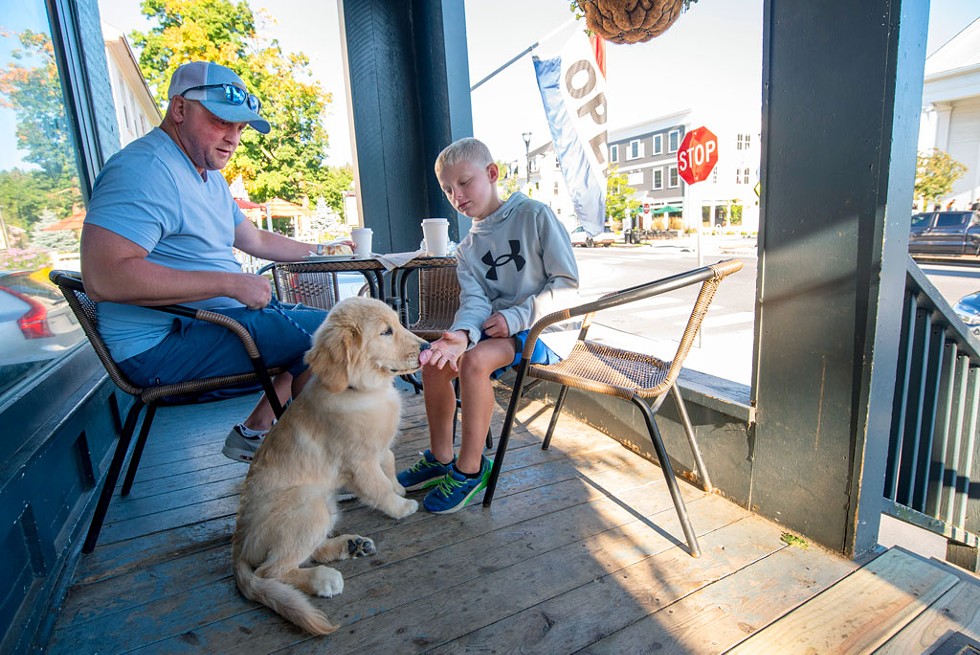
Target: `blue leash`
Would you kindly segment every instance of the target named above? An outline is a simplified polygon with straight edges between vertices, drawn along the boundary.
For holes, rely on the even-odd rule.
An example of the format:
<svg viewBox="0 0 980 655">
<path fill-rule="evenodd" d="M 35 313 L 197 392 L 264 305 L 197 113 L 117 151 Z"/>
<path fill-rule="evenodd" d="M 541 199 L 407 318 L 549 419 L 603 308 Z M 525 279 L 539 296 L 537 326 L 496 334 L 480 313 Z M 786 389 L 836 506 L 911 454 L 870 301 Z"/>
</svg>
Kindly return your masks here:
<svg viewBox="0 0 980 655">
<path fill-rule="evenodd" d="M 286 313 L 281 302 L 276 298 L 272 298 L 267 306 L 282 316 L 290 324 L 312 340 L 312 335 L 302 326 Z"/>
</svg>

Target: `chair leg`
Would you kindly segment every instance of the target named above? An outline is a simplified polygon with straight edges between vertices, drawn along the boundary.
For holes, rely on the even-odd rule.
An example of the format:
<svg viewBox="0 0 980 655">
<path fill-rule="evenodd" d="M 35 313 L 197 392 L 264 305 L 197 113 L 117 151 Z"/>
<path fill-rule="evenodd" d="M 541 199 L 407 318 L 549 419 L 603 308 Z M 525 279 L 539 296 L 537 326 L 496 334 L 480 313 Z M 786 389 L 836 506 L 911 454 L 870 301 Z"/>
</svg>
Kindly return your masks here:
<svg viewBox="0 0 980 655">
<path fill-rule="evenodd" d="M 507 409 L 492 466 L 483 498 L 483 507 L 490 507 L 493 497 L 512 429 L 517 409 L 521 399 L 527 367 L 526 360 L 519 365 L 512 395 Z"/>
<path fill-rule="evenodd" d="M 144 405 L 140 399 L 136 398 L 133 405 L 130 409 L 108 470 L 105 477 L 102 490 L 97 503 L 82 550 L 86 553 L 91 553 L 96 545 L 118 477 L 130 445 L 138 417 Z"/>
<path fill-rule="evenodd" d="M 121 495 L 126 496 L 130 493 L 147 439 L 157 406 L 155 402 L 151 402 L 148 406 L 142 424 L 127 470 L 121 490 Z"/>
<path fill-rule="evenodd" d="M 547 450 L 550 446 L 551 441 L 555 427 L 556 427 L 559 415 L 563 407 L 566 397 L 568 389 L 567 385 L 562 385 L 557 399 L 555 405 L 546 434 L 545 438 L 541 446 L 542 450 Z"/>
<path fill-rule="evenodd" d="M 642 398 L 634 396 L 631 400 L 643 413 L 651 438 L 657 456 L 683 531 L 689 546 L 690 554 L 694 557 L 700 557 L 701 553 L 695 533 L 691 525 L 683 499 L 659 430 L 656 424 L 653 411 Z"/>
<path fill-rule="evenodd" d="M 676 383 L 671 386 L 671 391 L 674 398 L 678 413 L 694 457 L 696 468 L 703 487 L 706 492 L 712 492 L 713 487 L 708 474 L 707 469 L 701 454 L 700 449 L 696 441 L 694 430 L 687 411 L 686 406 L 678 387 Z"/>
<path fill-rule="evenodd" d="M 456 409 L 454 410 L 452 428 L 452 441 L 455 445 L 456 439 L 457 427 L 461 405 L 459 383 L 458 378 L 454 378 L 453 383 L 455 398 Z"/>
</svg>

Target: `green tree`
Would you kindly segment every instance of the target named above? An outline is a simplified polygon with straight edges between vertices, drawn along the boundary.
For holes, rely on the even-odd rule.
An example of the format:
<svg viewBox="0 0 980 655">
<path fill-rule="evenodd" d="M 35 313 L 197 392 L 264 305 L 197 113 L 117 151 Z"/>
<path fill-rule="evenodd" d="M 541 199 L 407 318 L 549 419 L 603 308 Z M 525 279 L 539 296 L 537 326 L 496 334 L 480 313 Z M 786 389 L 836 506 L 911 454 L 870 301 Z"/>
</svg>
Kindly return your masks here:
<svg viewBox="0 0 980 655">
<path fill-rule="evenodd" d="M 916 180 L 914 186 L 914 197 L 922 200 L 924 208 L 941 200 L 949 194 L 954 184 L 966 171 L 967 167 L 954 159 L 944 151 L 935 148 L 930 151 L 918 153 L 917 158 Z"/>
<path fill-rule="evenodd" d="M 627 174 L 619 172 L 618 168 L 612 166 L 607 173 L 606 210 L 607 217 L 621 223 L 623 219 L 635 212 L 641 205 L 640 201 L 634 197 L 634 190 L 628 183 Z"/>
<path fill-rule="evenodd" d="M 519 190 L 520 186 L 520 181 L 516 171 L 512 170 L 509 165 L 501 161 L 497 161 L 499 175 L 497 184 L 500 194 L 500 198 L 505 201 L 515 192 Z"/>
<path fill-rule="evenodd" d="M 158 99 L 163 105 L 170 77 L 179 64 L 194 60 L 208 60 L 227 66 L 237 72 L 256 96 L 263 101 L 261 113 L 273 126 L 269 136 L 246 130 L 235 156 L 223 173 L 229 180 L 241 174 L 250 197 L 258 203 L 277 196 L 297 203 L 304 197 L 324 197 L 336 211 L 342 211 L 341 195 L 350 183 L 342 171 L 325 171 L 325 154 L 329 139 L 321 121 L 332 98 L 310 75 L 308 57 L 301 53 L 285 53 L 277 41 L 262 37 L 258 28 L 266 17 L 260 13 L 258 20 L 246 1 L 214 0 L 141 0 L 142 13 L 157 24 L 146 32 L 133 32 L 131 39 L 140 52 L 140 65 L 149 83 L 155 87 Z"/>
<path fill-rule="evenodd" d="M 19 151 L 23 152 L 23 160 L 35 167 L 25 171 L 17 168 L 0 172 L 0 204 L 6 225 L 19 227 L 28 232 L 46 209 L 57 217 L 68 216 L 73 206 L 81 204 L 81 195 L 59 78 L 52 44 L 48 35 L 27 30 L 17 35 L 20 46 L 10 52 L 11 61 L 0 71 L 0 106 L 12 109 L 16 118 L 15 134 Z"/>
<path fill-rule="evenodd" d="M 13 109 L 17 117 L 16 135 L 19 149 L 25 152 L 24 160 L 38 166 L 51 178 L 61 178 L 74 172 L 74 161 L 52 43 L 48 35 L 27 30 L 17 36 L 22 46 L 11 52 L 12 61 L 4 69 L 0 69 L 0 104 Z"/>
</svg>

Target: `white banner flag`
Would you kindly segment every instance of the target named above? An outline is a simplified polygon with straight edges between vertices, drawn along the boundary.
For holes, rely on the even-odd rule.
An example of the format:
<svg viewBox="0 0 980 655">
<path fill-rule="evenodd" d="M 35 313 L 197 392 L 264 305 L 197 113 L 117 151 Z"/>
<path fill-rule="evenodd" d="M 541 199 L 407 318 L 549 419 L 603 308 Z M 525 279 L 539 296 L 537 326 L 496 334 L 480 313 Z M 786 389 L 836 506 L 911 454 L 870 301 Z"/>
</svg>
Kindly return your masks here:
<svg viewBox="0 0 980 655">
<path fill-rule="evenodd" d="M 534 57 L 534 66 L 555 149 L 578 220 L 591 236 L 603 232 L 605 221 L 607 149 L 605 78 L 598 66 L 589 41 L 583 32 L 577 30 L 558 57 L 544 60 Z"/>
</svg>

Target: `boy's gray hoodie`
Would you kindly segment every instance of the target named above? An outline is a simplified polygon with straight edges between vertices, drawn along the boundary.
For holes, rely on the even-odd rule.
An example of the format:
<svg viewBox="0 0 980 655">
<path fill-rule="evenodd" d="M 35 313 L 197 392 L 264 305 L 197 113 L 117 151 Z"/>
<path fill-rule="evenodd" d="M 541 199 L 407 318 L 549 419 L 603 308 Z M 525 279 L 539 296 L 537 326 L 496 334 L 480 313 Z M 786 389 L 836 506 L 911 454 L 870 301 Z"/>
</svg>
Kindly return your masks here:
<svg viewBox="0 0 980 655">
<path fill-rule="evenodd" d="M 554 215 L 549 207 L 518 192 L 509 197 L 497 210 L 482 220 L 474 221 L 470 231 L 457 249 L 459 282 L 461 287 L 460 305 L 451 330 L 465 330 L 468 334 L 470 348 L 480 340 L 481 326 L 494 312 L 504 315 L 511 335 L 527 329 L 538 319 L 552 312 L 575 304 L 578 286 L 578 270 L 567 231 Z"/>
</svg>

